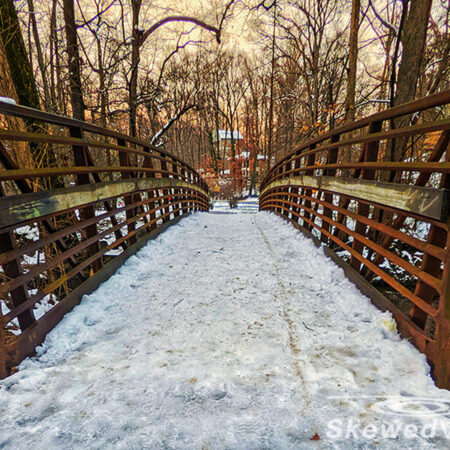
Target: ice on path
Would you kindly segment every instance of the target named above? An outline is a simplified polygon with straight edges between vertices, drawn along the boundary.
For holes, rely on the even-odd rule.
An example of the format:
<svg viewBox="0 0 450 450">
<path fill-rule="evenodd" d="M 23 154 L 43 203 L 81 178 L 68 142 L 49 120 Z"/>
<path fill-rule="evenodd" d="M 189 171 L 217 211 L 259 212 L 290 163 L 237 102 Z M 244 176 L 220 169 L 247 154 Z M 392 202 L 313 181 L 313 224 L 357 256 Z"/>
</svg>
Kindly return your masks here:
<svg viewBox="0 0 450 450">
<path fill-rule="evenodd" d="M 307 239 L 272 213 L 252 214 L 196 214 L 181 221 L 144 247 L 60 323 L 47 339 L 37 357 L 22 362 L 19 372 L 0 383 L 0 448 L 22 449 L 89 448 L 230 448 L 382 448 L 389 449 L 449 447 L 444 433 L 450 430 L 449 414 L 438 414 L 450 401 L 449 392 L 436 389 L 430 378 L 424 356 L 391 330 L 390 315 L 379 311 L 344 277 L 343 272 Z M 419 407 L 414 399 L 427 396 L 431 415 L 416 414 Z M 382 437 L 380 429 L 398 423 L 399 436 Z M 395 411 L 400 406 L 407 414 L 388 415 L 385 397 Z M 435 421 L 439 427 L 432 436 L 421 432 Z M 416 434 L 405 435 L 409 423 L 416 427 Z"/>
</svg>

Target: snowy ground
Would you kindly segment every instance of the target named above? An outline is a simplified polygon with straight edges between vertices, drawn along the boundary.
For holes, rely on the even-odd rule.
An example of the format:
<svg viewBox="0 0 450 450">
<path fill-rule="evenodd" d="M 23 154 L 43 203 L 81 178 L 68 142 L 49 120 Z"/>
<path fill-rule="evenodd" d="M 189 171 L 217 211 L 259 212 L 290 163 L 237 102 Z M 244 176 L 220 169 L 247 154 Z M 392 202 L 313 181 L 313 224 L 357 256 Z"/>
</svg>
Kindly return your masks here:
<svg viewBox="0 0 450 450">
<path fill-rule="evenodd" d="M 399 339 L 390 316 L 375 309 L 324 254 L 292 227 L 273 214 L 200 214 L 182 220 L 140 251 L 111 278 L 62 321 L 48 337 L 37 358 L 24 360 L 18 373 L 0 382 L 0 448 L 16 449 L 141 448 L 251 449 L 274 448 L 360 448 L 395 449 L 449 448 L 450 429 L 450 392 L 438 390 L 430 379 L 424 357 L 407 342 Z"/>
<path fill-rule="evenodd" d="M 250 197 L 248 198 L 237 202 L 236 207 L 231 209 L 229 206 L 229 202 L 225 200 L 218 200 L 214 201 L 212 206 L 211 213 L 221 213 L 232 214 L 249 213 L 253 214 L 258 212 L 259 208 L 259 202 L 257 197 Z"/>
</svg>

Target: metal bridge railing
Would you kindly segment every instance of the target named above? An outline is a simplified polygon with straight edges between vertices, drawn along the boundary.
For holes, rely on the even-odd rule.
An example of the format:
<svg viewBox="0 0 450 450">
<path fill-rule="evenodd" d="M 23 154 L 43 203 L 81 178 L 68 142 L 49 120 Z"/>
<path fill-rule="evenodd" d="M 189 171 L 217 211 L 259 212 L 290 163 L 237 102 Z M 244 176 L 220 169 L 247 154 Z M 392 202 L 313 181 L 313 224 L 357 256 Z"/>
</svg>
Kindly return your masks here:
<svg viewBox="0 0 450 450">
<path fill-rule="evenodd" d="M 450 118 L 450 90 L 435 95 L 395 107 L 331 131 L 302 145 L 272 168 L 261 185 L 260 209 L 272 211 L 292 221 L 324 247 L 331 256 L 337 255 L 349 264 L 343 266 L 348 274 L 372 299 L 379 308 L 392 311 L 403 336 L 409 338 L 428 358 L 439 386 L 450 388 L 450 305 L 449 260 Z M 367 282 L 378 288 L 376 292 Z M 394 161 L 396 155 L 402 156 Z"/>
<path fill-rule="evenodd" d="M 111 275 L 127 257 L 168 226 L 190 212 L 209 209 L 208 187 L 193 168 L 179 159 L 141 140 L 87 123 L 15 105 L 0 103 L 0 184 L 0 359 L 0 378 L 7 376 L 13 367 L 33 352 L 64 314 L 80 302 L 82 295 L 90 292 Z"/>
</svg>

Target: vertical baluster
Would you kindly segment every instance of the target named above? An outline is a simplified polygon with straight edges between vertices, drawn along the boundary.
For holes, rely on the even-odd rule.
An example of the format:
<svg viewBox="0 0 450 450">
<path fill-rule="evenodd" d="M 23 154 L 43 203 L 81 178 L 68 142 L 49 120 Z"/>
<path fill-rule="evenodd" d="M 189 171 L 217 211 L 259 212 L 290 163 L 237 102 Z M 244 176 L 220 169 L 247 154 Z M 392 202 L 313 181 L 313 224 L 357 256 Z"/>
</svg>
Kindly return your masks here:
<svg viewBox="0 0 450 450">
<path fill-rule="evenodd" d="M 125 167 L 130 167 L 130 162 L 129 153 L 125 151 L 119 151 L 119 162 L 120 166 Z M 134 200 L 132 195 L 129 194 L 124 196 L 124 203 L 126 207 L 132 204 Z M 126 210 L 126 220 L 133 218 L 135 215 L 135 208 L 131 208 Z M 136 230 L 136 226 L 134 221 L 127 225 L 128 234 Z M 121 179 L 128 179 L 132 177 L 132 174 L 129 172 L 121 173 Z M 117 141 L 119 146 L 126 147 L 126 141 L 120 137 Z M 134 244 L 137 240 L 135 234 L 129 238 L 130 244 Z"/>
<path fill-rule="evenodd" d="M 185 188 L 183 188 L 182 191 L 185 195 L 183 195 L 182 199 L 185 203 L 182 203 L 182 214 L 187 214 L 189 211 L 189 205 L 190 207 L 189 198 L 190 198 L 189 191 Z M 180 169 L 181 171 L 181 178 L 182 180 L 187 182 L 187 169 L 183 166 L 182 165 Z"/>
<path fill-rule="evenodd" d="M 89 157 L 86 146 L 73 145 L 72 150 L 74 158 L 74 162 L 75 166 L 89 166 Z M 80 209 L 80 216 L 82 220 L 86 220 L 95 217 L 95 208 L 93 204 Z M 71 137 L 82 139 L 83 135 L 82 129 L 77 127 L 69 127 L 69 132 Z M 97 235 L 97 225 L 93 224 L 85 228 L 87 239 Z M 79 185 L 90 184 L 89 174 L 79 174 L 77 177 L 77 184 Z M 88 247 L 87 251 L 89 256 L 92 256 L 100 250 L 98 240 Z M 97 259 L 92 265 L 94 271 L 98 270 L 102 267 L 101 259 Z"/>
<path fill-rule="evenodd" d="M 297 151 L 295 155 L 293 176 L 298 176 L 300 167 L 301 167 L 301 159 L 300 157 L 301 151 Z M 294 212 L 299 216 L 293 216 L 293 220 L 295 220 L 298 224 L 300 212 L 300 207 L 299 207 L 301 200 L 300 198 L 296 196 L 293 200 L 295 201 L 296 205 L 297 206 L 293 207 L 293 212 Z M 301 188 L 295 188 L 295 193 L 300 195 L 301 193 Z"/>
<path fill-rule="evenodd" d="M 277 201 L 278 207 L 278 212 L 280 215 L 284 215 L 284 209 L 283 209 L 285 197 L 284 189 L 285 188 L 281 187 L 279 188 L 278 203 Z M 284 164 L 280 164 L 279 168 L 277 170 L 278 179 L 282 179 L 283 178 L 284 168 Z"/>
<path fill-rule="evenodd" d="M 450 389 L 450 304 L 450 257 L 449 253 L 450 245 L 450 217 L 446 222 L 447 228 L 447 233 L 446 246 L 447 250 L 443 273 L 443 287 L 439 301 L 439 312 L 436 318 L 436 328 L 435 339 L 437 344 L 436 361 L 434 369 L 434 373 L 437 385 L 442 388 Z M 449 153 L 447 150 L 447 162 L 450 162 Z M 447 184 L 450 177 L 447 174 Z"/>
<path fill-rule="evenodd" d="M 170 220 L 169 212 L 170 210 L 170 203 L 168 198 L 169 194 L 169 190 L 167 189 L 162 189 L 162 193 L 163 197 L 162 201 L 162 206 L 161 213 L 163 217 L 163 223 L 164 223 Z M 169 174 L 167 173 L 168 169 L 166 155 L 160 154 L 163 158 L 161 161 L 161 170 L 162 170 L 161 174 L 163 178 L 169 178 Z"/>
<path fill-rule="evenodd" d="M 5 278 L 12 280 L 23 275 L 23 271 L 19 259 L 13 259 L 13 260 L 3 265 L 2 266 Z M 4 253 L 13 250 L 17 248 L 17 243 L 13 231 L 9 231 L 4 233 L 0 234 L 0 253 Z M 18 306 L 28 300 L 28 293 L 25 285 L 22 285 L 10 291 L 11 301 L 13 306 Z M 23 331 L 35 322 L 35 318 L 32 309 L 30 308 L 18 315 L 18 320 L 21 331 Z"/>
<path fill-rule="evenodd" d="M 314 153 L 307 156 L 307 166 L 314 166 L 315 162 L 315 158 L 316 154 Z M 304 213 L 304 217 L 314 221 L 314 216 L 309 212 L 305 210 Z M 312 202 L 309 200 L 305 199 L 303 203 L 306 208 L 311 208 Z M 313 227 L 307 222 L 305 220 L 303 226 L 309 231 L 311 231 Z M 311 197 L 312 195 L 312 189 L 304 188 L 305 195 Z M 309 169 L 305 171 L 305 175 L 314 175 L 314 169 Z M 309 147 L 309 151 L 315 150 L 316 144 L 311 144 Z"/>
<path fill-rule="evenodd" d="M 446 224 L 446 229 L 431 225 L 427 238 L 427 243 L 438 246 L 442 246 L 445 241 L 447 250 L 442 279 L 443 283 L 442 289 L 439 295 L 439 313 L 436 319 L 436 326 L 435 339 L 437 343 L 438 351 L 436 355 L 436 362 L 435 373 L 438 385 L 444 388 L 450 388 L 450 361 L 448 357 L 450 353 L 450 263 L 449 255 L 450 243 L 450 217 Z M 441 270 L 441 261 L 431 255 L 425 253 L 422 260 L 421 269 L 439 279 Z M 430 304 L 433 302 L 436 292 L 421 280 L 417 280 L 415 290 L 415 294 Z M 427 314 L 419 308 L 414 305 L 410 312 L 411 319 L 421 328 L 426 330 L 427 320 Z M 445 189 L 450 193 L 450 176 L 443 173 L 440 185 L 440 189 Z M 446 155 L 446 162 L 450 162 L 450 152 L 447 148 Z M 449 210 L 450 200 L 447 198 L 448 205 L 446 210 Z"/>
<path fill-rule="evenodd" d="M 339 147 L 332 149 L 328 151 L 327 160 L 327 164 L 336 164 L 338 155 Z M 325 192 L 323 197 L 325 202 L 333 204 L 333 194 Z M 332 209 L 328 207 L 324 207 L 323 212 L 324 216 L 330 219 L 332 218 Z M 336 169 L 325 169 L 324 176 L 335 176 L 336 172 Z M 334 135 L 330 138 L 331 143 L 337 143 L 340 138 L 340 134 Z M 330 229 L 330 223 L 326 221 L 322 221 L 322 226 L 324 230 L 329 231 Z M 321 233 L 321 241 L 325 243 L 329 243 L 329 240 L 324 233 Z"/>
<path fill-rule="evenodd" d="M 187 189 L 186 194 L 187 192 L 187 197 L 186 197 L 188 201 L 186 206 L 186 210 L 188 214 L 189 213 L 192 211 L 192 201 L 193 193 L 191 189 Z M 183 170 L 183 175 L 184 173 L 183 179 L 187 182 L 191 181 L 190 180 L 190 177 L 188 168 L 184 167 Z"/>
<path fill-rule="evenodd" d="M 379 141 L 375 141 L 364 144 L 363 154 L 363 162 L 376 162 L 378 158 L 379 145 Z M 358 209 L 357 214 L 368 218 L 370 209 L 369 205 L 358 202 Z M 373 180 L 375 177 L 375 170 L 371 169 L 363 169 L 361 172 L 361 178 L 367 180 Z M 355 227 L 355 232 L 365 237 L 367 233 L 367 226 L 359 221 L 357 221 Z M 369 126 L 369 134 L 380 132 L 382 128 L 382 122 L 372 122 Z M 360 254 L 362 254 L 364 247 L 361 242 L 354 238 L 352 245 L 352 248 Z M 351 264 L 355 269 L 359 271 L 361 267 L 361 262 L 352 255 L 351 260 Z"/>
<path fill-rule="evenodd" d="M 172 208 L 173 216 L 174 218 L 181 214 L 181 210 L 179 205 L 180 197 L 180 189 L 174 186 L 174 187 L 170 189 L 170 194 L 172 198 Z M 175 179 L 179 179 L 179 175 L 178 166 L 175 159 L 171 156 L 170 155 L 169 159 L 171 166 L 171 171 L 175 173 L 176 174 L 172 175 L 170 176 Z M 169 219 L 171 218 L 169 215 Z"/>
<path fill-rule="evenodd" d="M 6 324 L 0 307 L 0 379 L 4 378 L 8 375 L 8 371 L 6 357 L 6 334 L 5 330 Z M 23 271 L 19 259 L 15 259 L 1 266 L 6 279 L 14 279 L 23 275 Z M 13 231 L 8 231 L 0 234 L 0 253 L 4 253 L 13 250 L 17 248 L 17 243 Z M 12 307 L 16 307 L 28 300 L 29 296 L 26 286 L 22 285 L 10 291 Z M 29 308 L 17 316 L 21 332 L 36 322 L 32 308 Z M 0 198 L 4 196 L 2 186 L 0 181 Z"/>
<path fill-rule="evenodd" d="M 154 189 L 147 190 L 148 199 L 152 201 L 147 202 L 147 206 L 149 213 L 149 221 L 151 224 L 147 230 L 150 231 L 156 228 L 156 216 L 154 210 L 156 206 L 155 200 L 156 192 L 158 192 Z M 154 169 L 153 160 L 151 154 L 151 150 L 149 147 L 145 147 L 144 150 L 147 154 L 144 158 L 143 167 L 150 169 Z M 144 176 L 147 178 L 152 178 L 152 179 L 156 177 L 155 172 L 150 172 L 146 171 Z"/>
<path fill-rule="evenodd" d="M 0 379 L 4 379 L 8 374 L 6 358 L 6 320 L 3 315 L 0 309 Z"/>
<path fill-rule="evenodd" d="M 177 201 L 178 206 L 179 210 L 179 216 L 181 216 L 186 213 L 186 204 L 182 202 L 184 201 L 188 198 L 184 195 L 181 195 Z M 185 181 L 184 167 L 179 163 L 175 161 L 175 162 L 177 169 L 178 179 Z M 186 189 L 182 188 L 181 187 L 178 191 L 179 194 L 184 194 Z"/>
</svg>

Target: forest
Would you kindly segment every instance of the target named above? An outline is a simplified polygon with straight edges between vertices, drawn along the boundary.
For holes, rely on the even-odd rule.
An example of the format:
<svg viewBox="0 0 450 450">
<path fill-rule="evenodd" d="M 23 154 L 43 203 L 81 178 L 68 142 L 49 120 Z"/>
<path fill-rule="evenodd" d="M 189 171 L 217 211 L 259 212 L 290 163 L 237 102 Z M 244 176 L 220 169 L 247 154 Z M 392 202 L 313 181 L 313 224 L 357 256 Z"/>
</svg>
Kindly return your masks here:
<svg viewBox="0 0 450 450">
<path fill-rule="evenodd" d="M 72 117 L 142 138 L 198 168 L 218 172 L 224 156 L 220 147 L 210 138 L 213 130 L 240 130 L 244 141 L 239 143 L 257 161 L 256 155 L 263 155 L 269 166 L 291 152 L 298 144 L 328 130 L 386 108 L 447 89 L 450 85 L 448 58 L 450 48 L 449 29 L 450 0 L 430 0 L 206 0 L 176 2 L 133 0 L 0 0 L 0 96 L 14 99 L 19 104 Z M 45 149 L 33 154 L 24 149 L 15 153 L 22 167 L 41 165 L 51 157 Z M 253 172 L 251 183 L 253 189 L 264 174 Z M 386 153 L 385 158 L 399 161 L 401 156 Z M 33 123 L 14 124 L 33 130 Z M 239 152 L 232 141 L 232 158 Z"/>
</svg>

